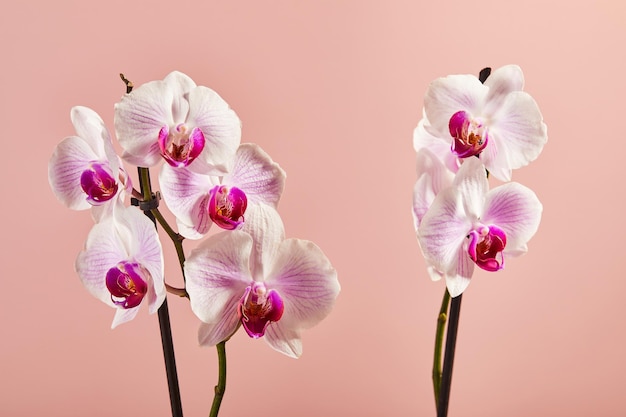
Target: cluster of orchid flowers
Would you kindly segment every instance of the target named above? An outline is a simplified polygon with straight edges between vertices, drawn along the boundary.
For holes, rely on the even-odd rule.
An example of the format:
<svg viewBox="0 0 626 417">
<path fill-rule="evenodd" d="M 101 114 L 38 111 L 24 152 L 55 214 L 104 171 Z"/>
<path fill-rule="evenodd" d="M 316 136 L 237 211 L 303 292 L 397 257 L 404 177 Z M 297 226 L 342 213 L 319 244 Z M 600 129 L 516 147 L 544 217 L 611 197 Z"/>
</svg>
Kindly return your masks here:
<svg viewBox="0 0 626 417">
<path fill-rule="evenodd" d="M 72 210 L 91 210 L 95 223 L 75 264 L 77 272 L 88 292 L 116 310 L 112 328 L 133 319 L 143 304 L 154 314 L 165 300 L 167 291 L 189 297 L 191 308 L 201 321 L 198 337 L 201 345 L 212 346 L 226 341 L 242 326 L 250 337 L 265 339 L 272 348 L 291 357 L 298 357 L 302 354 L 301 331 L 316 324 L 328 315 L 340 290 L 335 270 L 323 252 L 311 241 L 287 239 L 277 206 L 284 188 L 285 173 L 257 144 L 241 143 L 241 124 L 237 115 L 214 90 L 195 84 L 191 78 L 181 72 L 172 72 L 162 80 L 149 82 L 133 90 L 129 81 L 127 92 L 115 106 L 114 123 L 116 136 L 123 153 L 121 157 L 116 154 L 109 132 L 99 114 L 86 107 L 73 107 L 70 117 L 77 133 L 58 144 L 49 162 L 49 182 L 58 199 Z M 165 283 L 162 247 L 154 223 L 144 212 L 151 213 L 171 235 L 178 252 L 185 281 L 185 288 L 175 288 Z M 157 207 L 161 197 L 176 219 L 177 233 L 168 225 Z M 123 162 L 138 166 L 141 190 L 134 189 Z M 148 168 L 161 166 L 158 180 L 160 192 L 152 193 Z M 198 239 L 206 237 L 186 258 L 181 243 L 184 238 Z M 207 236 L 213 223 L 224 231 Z"/>
<path fill-rule="evenodd" d="M 414 132 L 414 146 L 417 153 L 417 181 L 414 188 L 413 212 L 418 239 L 431 276 L 435 281 L 444 278 L 451 297 L 459 296 L 469 285 L 475 265 L 486 271 L 498 271 L 504 267 L 505 257 L 521 255 L 527 251 L 527 243 L 536 232 L 540 222 L 542 206 L 534 192 L 521 184 L 510 182 L 512 170 L 525 166 L 537 158 L 547 140 L 547 129 L 534 98 L 522 90 L 524 81 L 521 69 L 513 64 L 496 69 L 483 83 L 474 75 L 453 75 L 438 79 L 431 83 L 425 97 L 423 117 Z M 506 183 L 490 190 L 488 182 L 489 174 Z"/>
<path fill-rule="evenodd" d="M 76 262 L 77 273 L 89 292 L 116 311 L 112 327 L 133 319 L 144 303 L 152 314 L 164 303 L 167 291 L 189 298 L 191 308 L 201 321 L 198 336 L 201 345 L 221 347 L 241 326 L 251 338 L 264 338 L 272 348 L 293 358 L 302 355 L 301 331 L 318 323 L 330 313 L 340 289 L 334 268 L 320 249 L 310 241 L 287 239 L 277 208 L 285 184 L 285 173 L 257 144 L 241 143 L 241 122 L 235 113 L 215 91 L 195 84 L 189 77 L 174 71 L 162 80 L 149 82 L 133 90 L 127 81 L 128 91 L 115 106 L 114 130 L 123 154 L 118 156 L 102 119 L 91 108 L 74 107 L 70 113 L 77 135 L 65 138 L 55 150 L 49 164 L 49 182 L 55 194 L 71 210 L 91 210 L 95 223 Z M 479 76 L 453 75 L 435 80 L 426 92 L 422 119 L 414 132 L 414 146 L 417 153 L 417 181 L 414 188 L 413 215 L 418 240 L 432 280 L 445 279 L 446 289 L 438 322 L 433 378 L 439 417 L 446 416 L 451 368 L 441 371 L 439 358 L 450 297 L 452 301 L 447 343 L 454 343 L 461 294 L 469 287 L 475 266 L 493 272 L 503 269 L 506 258 L 523 254 L 540 223 L 542 206 L 532 189 L 511 181 L 511 172 L 536 160 L 547 140 L 547 129 L 535 100 L 523 90 L 524 77 L 520 68 L 509 64 L 492 72 L 487 67 Z M 186 286 L 177 289 L 165 283 L 162 247 L 153 220 L 157 219 L 176 245 Z M 175 218 L 177 232 L 169 225 L 157 207 L 161 197 Z M 134 188 L 123 162 L 139 167 L 140 190 Z M 206 239 L 186 257 L 181 245 L 182 239 Z M 149 168 L 161 166 L 158 180 L 160 192 L 152 193 Z M 504 183 L 490 190 L 488 180 L 491 175 Z M 213 223 L 224 231 L 207 235 Z"/>
<path fill-rule="evenodd" d="M 504 268 L 505 259 L 523 254 L 527 251 L 527 243 L 537 231 L 541 219 L 542 205 L 532 190 L 518 183 L 510 182 L 512 170 L 525 166 L 537 158 L 547 140 L 547 129 L 535 100 L 523 90 L 524 79 L 521 69 L 515 65 L 508 65 L 491 72 L 491 68 L 485 68 L 478 77 L 471 75 L 452 75 L 435 80 L 430 85 L 425 96 L 423 116 L 414 132 L 413 142 L 417 155 L 417 181 L 414 187 L 413 210 L 414 223 L 420 247 L 426 262 L 429 275 L 434 280 L 444 279 L 447 288 L 439 317 L 433 378 L 439 417 L 447 414 L 447 398 L 441 399 L 442 386 L 440 360 L 443 326 L 448 316 L 448 305 L 450 297 L 459 304 L 450 307 L 450 327 L 455 310 L 457 325 L 461 294 L 467 289 L 476 266 L 491 273 Z M 502 185 L 490 189 L 488 179 L 490 175 L 501 181 Z M 448 329 L 448 338 L 454 343 L 457 331 Z"/>
</svg>

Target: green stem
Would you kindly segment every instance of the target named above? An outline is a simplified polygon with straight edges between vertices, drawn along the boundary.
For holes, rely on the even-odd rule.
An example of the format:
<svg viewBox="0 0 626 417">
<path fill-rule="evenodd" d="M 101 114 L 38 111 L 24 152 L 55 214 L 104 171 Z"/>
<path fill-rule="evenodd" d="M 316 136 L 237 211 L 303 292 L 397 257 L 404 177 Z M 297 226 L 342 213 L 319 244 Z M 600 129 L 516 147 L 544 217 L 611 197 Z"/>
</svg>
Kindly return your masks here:
<svg viewBox="0 0 626 417">
<path fill-rule="evenodd" d="M 226 341 L 222 341 L 216 345 L 217 353 L 218 353 L 219 369 L 218 383 L 215 387 L 214 391 L 215 391 L 214 397 L 209 417 L 217 417 L 225 391 L 226 387 L 226 356 L 225 347 Z"/>
<path fill-rule="evenodd" d="M 182 276 L 184 281 L 185 281 L 184 265 L 185 261 L 185 256 L 182 244 L 184 237 L 173 230 L 166 220 L 157 208 L 151 210 L 151 213 L 163 228 L 168 235 L 172 241 L 175 247 L 181 269 Z"/>
<path fill-rule="evenodd" d="M 166 298 L 158 310 L 158 314 L 165 365 L 168 384 L 170 403 L 173 417 L 181 417 L 183 416 L 181 399 L 172 338 L 167 300 Z M 143 196 L 143 201 L 147 202 L 152 200 L 152 194 L 149 171 L 149 168 L 138 167 L 138 173 L 140 181 L 141 193 Z M 143 213 L 154 222 L 156 227 L 155 218 L 150 210 Z"/>
<path fill-rule="evenodd" d="M 443 343 L 445 328 L 448 316 L 448 308 L 450 300 L 449 293 L 446 288 L 442 301 L 441 306 L 437 320 L 437 325 L 435 343 L 433 366 L 432 376 L 435 401 L 436 407 L 439 401 L 439 395 L 441 387 L 442 369 L 442 359 Z"/>
</svg>

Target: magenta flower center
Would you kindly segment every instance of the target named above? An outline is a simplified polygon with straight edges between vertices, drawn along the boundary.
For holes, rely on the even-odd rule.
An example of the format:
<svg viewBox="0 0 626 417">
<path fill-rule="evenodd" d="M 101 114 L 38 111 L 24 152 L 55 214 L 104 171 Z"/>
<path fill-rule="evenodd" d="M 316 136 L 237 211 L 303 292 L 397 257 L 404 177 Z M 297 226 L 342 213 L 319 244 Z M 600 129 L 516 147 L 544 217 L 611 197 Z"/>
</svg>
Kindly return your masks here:
<svg viewBox="0 0 626 417">
<path fill-rule="evenodd" d="M 471 259 L 481 268 L 488 271 L 497 271 L 503 268 L 504 264 L 504 258 L 502 252 L 506 245 L 506 235 L 504 231 L 495 225 L 489 226 L 481 226 L 471 231 L 468 237 L 470 240 L 468 250 Z"/>
<path fill-rule="evenodd" d="M 87 201 L 93 205 L 100 205 L 108 201 L 115 196 L 118 190 L 118 185 L 109 168 L 108 164 L 102 163 L 92 162 L 86 170 L 81 175 L 80 182 L 82 190 L 87 194 Z"/>
<path fill-rule="evenodd" d="M 282 299 L 278 292 L 272 289 L 268 290 L 263 282 L 254 282 L 252 285 L 247 287 L 244 295 L 241 299 L 238 306 L 238 314 L 241 322 L 248 335 L 253 338 L 259 338 L 263 336 L 269 324 L 278 321 L 282 316 L 284 309 L 284 304 Z"/>
<path fill-rule="evenodd" d="M 203 132 L 197 127 L 190 130 L 186 125 L 181 123 L 171 130 L 168 126 L 163 126 L 159 132 L 158 142 L 161 153 L 165 160 L 173 167 L 183 167 L 187 166 L 200 155 L 205 145 L 205 138 Z"/>
<path fill-rule="evenodd" d="M 459 158 L 464 158 L 477 155 L 487 146 L 488 138 L 488 131 L 486 126 L 481 120 L 473 118 L 470 114 L 464 111 L 458 111 L 450 118 L 449 125 L 449 131 L 453 138 L 452 148 L 452 152 L 456 154 Z"/>
<path fill-rule="evenodd" d="M 209 199 L 208 212 L 211 219 L 220 227 L 228 230 L 232 230 L 236 229 L 242 225 L 244 221 L 244 216 L 247 206 L 247 198 L 245 193 L 240 189 L 236 187 L 216 186 L 209 192 Z"/>
<path fill-rule="evenodd" d="M 125 261 L 119 263 L 114 267 L 109 269 L 106 275 L 106 285 L 111 295 L 112 302 L 118 306 L 127 309 L 138 306 L 147 292 L 147 283 L 151 276 L 149 272 L 139 264 Z"/>
</svg>

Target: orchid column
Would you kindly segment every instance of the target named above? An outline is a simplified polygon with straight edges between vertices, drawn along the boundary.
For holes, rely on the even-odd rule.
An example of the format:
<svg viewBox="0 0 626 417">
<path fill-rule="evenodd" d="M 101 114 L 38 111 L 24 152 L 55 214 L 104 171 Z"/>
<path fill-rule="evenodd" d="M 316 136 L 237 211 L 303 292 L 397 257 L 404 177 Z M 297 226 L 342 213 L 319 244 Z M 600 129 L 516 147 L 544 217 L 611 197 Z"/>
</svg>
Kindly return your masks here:
<svg viewBox="0 0 626 417">
<path fill-rule="evenodd" d="M 418 155 L 417 171 L 418 177 L 414 190 L 413 211 L 418 240 L 432 280 L 444 279 L 447 287 L 439 316 L 436 336 L 433 381 L 438 417 L 447 416 L 456 335 L 462 295 L 471 281 L 475 266 L 494 273 L 504 268 L 505 258 L 519 256 L 527 251 L 527 243 L 537 230 L 541 218 L 542 206 L 535 194 L 529 189 L 517 183 L 507 183 L 489 191 L 488 178 L 490 174 L 502 181 L 511 181 L 511 170 L 523 167 L 538 157 L 547 139 L 546 126 L 537 105 L 530 95 L 522 91 L 524 79 L 520 67 L 509 65 L 496 70 L 490 75 L 490 68 L 482 70 L 478 79 L 471 75 L 453 75 L 435 80 L 427 90 L 424 106 L 424 116 L 414 131 L 414 145 Z M 441 361 L 444 326 L 449 316 L 449 322 L 443 371 Z"/>
</svg>

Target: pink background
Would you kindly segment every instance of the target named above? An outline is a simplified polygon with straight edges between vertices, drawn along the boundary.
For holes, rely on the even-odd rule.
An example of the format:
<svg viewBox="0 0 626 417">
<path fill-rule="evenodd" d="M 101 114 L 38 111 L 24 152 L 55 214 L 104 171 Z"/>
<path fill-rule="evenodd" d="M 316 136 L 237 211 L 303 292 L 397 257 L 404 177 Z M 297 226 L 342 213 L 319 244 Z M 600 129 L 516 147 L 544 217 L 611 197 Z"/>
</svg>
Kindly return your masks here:
<svg viewBox="0 0 626 417">
<path fill-rule="evenodd" d="M 538 102 L 548 125 L 549 141 L 538 161 L 514 174 L 514 179 L 534 189 L 545 206 L 542 223 L 526 256 L 508 261 L 506 270 L 495 274 L 477 272 L 464 298 L 449 416 L 624 416 L 625 326 L 622 303 L 625 289 L 624 126 L 626 10 L 620 1 L 379 1 L 178 1 L 42 1 L 14 2 L 0 16 L 2 155 L 2 301 L 0 305 L 0 416 L 98 416 L 131 415 L 168 416 L 170 412 L 156 316 L 141 312 L 137 319 L 111 332 L 113 311 L 86 293 L 72 267 L 93 222 L 87 212 L 70 212 L 50 193 L 46 164 L 57 142 L 74 132 L 68 115 L 73 105 L 87 105 L 99 113 L 112 129 L 113 106 L 125 90 L 117 74 L 123 72 L 138 85 L 164 76 L 175 68 L 221 93 L 243 121 L 243 141 L 259 143 L 286 171 L 289 179 L 280 207 L 288 236 L 312 240 L 324 250 L 338 271 L 342 288 L 335 310 L 324 322 L 304 334 L 304 356 L 291 360 L 239 332 L 228 344 L 228 387 L 220 416 L 435 416 L 430 378 L 435 321 L 444 286 L 428 280 L 413 229 L 410 210 L 415 171 L 412 132 L 421 115 L 423 95 L 431 79 L 451 73 L 477 73 L 482 67 L 518 63 L 526 75 L 526 89 Z M 215 350 L 196 346 L 197 321 L 185 299 L 169 298 L 184 410 L 187 416 L 207 415 L 217 374 Z M 181 282 L 171 243 L 164 241 L 169 282 Z"/>
</svg>

